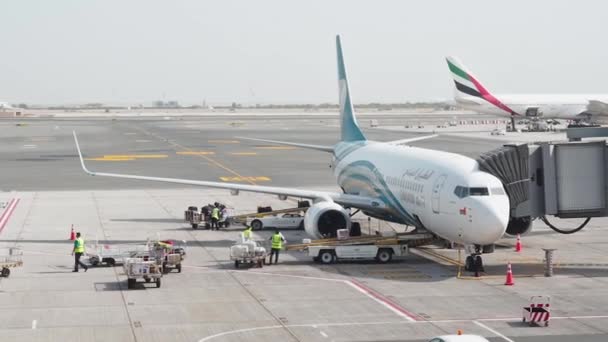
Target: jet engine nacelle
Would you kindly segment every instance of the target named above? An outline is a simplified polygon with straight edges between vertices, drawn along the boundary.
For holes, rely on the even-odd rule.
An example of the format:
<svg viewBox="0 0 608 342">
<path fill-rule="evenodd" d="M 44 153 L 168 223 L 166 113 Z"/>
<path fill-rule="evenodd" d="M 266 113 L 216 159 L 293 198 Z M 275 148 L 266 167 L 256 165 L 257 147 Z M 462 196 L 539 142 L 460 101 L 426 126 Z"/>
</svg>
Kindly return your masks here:
<svg viewBox="0 0 608 342">
<path fill-rule="evenodd" d="M 350 229 L 351 223 L 349 212 L 337 203 L 328 201 L 325 201 L 316 203 L 307 210 L 304 220 L 305 231 L 312 237 L 316 238 L 331 237 L 336 237 L 338 229 Z"/>
<path fill-rule="evenodd" d="M 518 234 L 523 235 L 531 231 L 532 225 L 532 221 L 531 217 L 521 217 L 519 218 L 510 218 L 506 231 L 507 235 L 515 236 Z"/>
</svg>

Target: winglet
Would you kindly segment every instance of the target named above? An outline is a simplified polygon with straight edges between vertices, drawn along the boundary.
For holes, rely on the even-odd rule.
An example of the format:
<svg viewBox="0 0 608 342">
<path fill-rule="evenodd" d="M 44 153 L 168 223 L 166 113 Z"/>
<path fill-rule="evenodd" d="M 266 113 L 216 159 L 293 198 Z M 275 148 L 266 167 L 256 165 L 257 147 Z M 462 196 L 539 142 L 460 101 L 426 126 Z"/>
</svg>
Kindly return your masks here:
<svg viewBox="0 0 608 342">
<path fill-rule="evenodd" d="M 339 97 L 341 126 L 341 141 L 361 141 L 366 139 L 359 127 L 357 123 L 351 97 L 347 78 L 346 71 L 341 44 L 340 36 L 336 35 L 336 43 L 338 67 L 339 93 Z"/>
<path fill-rule="evenodd" d="M 82 154 L 80 148 L 78 141 L 77 136 L 75 131 L 73 131 L 73 135 L 77 150 L 80 160 L 81 165 L 83 169 L 87 174 L 95 176 L 95 173 L 90 171 L 86 168 Z"/>
</svg>

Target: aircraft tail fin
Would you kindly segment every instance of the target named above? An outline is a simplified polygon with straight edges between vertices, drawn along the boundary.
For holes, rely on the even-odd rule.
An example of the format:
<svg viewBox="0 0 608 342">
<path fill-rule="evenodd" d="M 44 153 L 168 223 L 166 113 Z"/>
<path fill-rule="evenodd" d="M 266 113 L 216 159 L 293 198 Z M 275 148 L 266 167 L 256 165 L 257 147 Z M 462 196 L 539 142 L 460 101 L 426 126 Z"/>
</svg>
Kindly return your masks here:
<svg viewBox="0 0 608 342">
<path fill-rule="evenodd" d="M 341 141 L 359 141 L 366 140 L 357 122 L 351 97 L 346 73 L 346 69 L 342 50 L 340 36 L 336 35 L 336 42 L 338 68 L 339 93 L 340 115 Z"/>
<path fill-rule="evenodd" d="M 514 111 L 503 103 L 488 91 L 456 57 L 448 56 L 446 59 L 452 77 L 454 81 L 456 92 L 456 98 L 467 96 L 471 96 L 480 98 L 503 110 L 512 115 L 520 115 Z"/>
</svg>

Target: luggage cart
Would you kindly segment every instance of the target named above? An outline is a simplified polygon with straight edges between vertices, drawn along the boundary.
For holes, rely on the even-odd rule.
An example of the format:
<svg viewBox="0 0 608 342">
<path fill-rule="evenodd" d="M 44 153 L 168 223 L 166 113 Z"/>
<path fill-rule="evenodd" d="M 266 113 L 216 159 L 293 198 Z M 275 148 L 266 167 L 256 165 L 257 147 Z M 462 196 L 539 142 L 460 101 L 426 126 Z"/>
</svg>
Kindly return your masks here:
<svg viewBox="0 0 608 342">
<path fill-rule="evenodd" d="M 268 255 L 266 246 L 268 241 L 255 241 L 251 240 L 240 243 L 238 243 L 230 247 L 230 259 L 234 261 L 235 268 L 239 268 L 240 264 L 247 264 L 259 267 L 261 268 L 265 264 L 265 260 Z"/>
<path fill-rule="evenodd" d="M 523 308 L 523 315 L 522 322 L 527 323 L 531 326 L 535 324 L 540 325 L 544 322 L 544 326 L 548 326 L 550 318 L 550 296 L 533 296 L 530 298 L 530 302 L 529 306 Z"/>
<path fill-rule="evenodd" d="M 199 213 L 197 207 L 191 206 L 184 213 L 184 220 L 190 223 L 193 229 L 198 229 L 199 226 L 204 226 L 205 229 L 209 229 L 211 225 L 207 217 L 201 213 Z"/>
<path fill-rule="evenodd" d="M 146 283 L 155 282 L 157 289 L 161 287 L 162 270 L 155 260 L 150 260 L 146 261 L 142 258 L 126 258 L 123 266 L 127 279 L 127 285 L 128 289 L 132 289 L 135 285 L 138 279 L 143 279 Z"/>
<path fill-rule="evenodd" d="M 93 266 L 97 266 L 103 264 L 110 266 L 114 266 L 117 264 L 122 264 L 125 258 L 132 258 L 139 254 L 148 250 L 148 246 L 145 244 L 123 244 L 121 245 L 101 244 L 96 243 L 92 246 L 86 248 L 87 252 L 86 254 L 89 259 L 89 263 Z M 87 251 L 92 251 L 91 254 Z"/>
<path fill-rule="evenodd" d="M 14 248 L 9 248 L 9 252 L 8 256 L 0 257 L 0 270 L 1 268 L 0 275 L 2 277 L 9 277 L 11 272 L 10 268 L 20 267 L 23 265 L 22 256 L 23 255 L 22 251 L 18 248 L 12 247 Z"/>
<path fill-rule="evenodd" d="M 164 257 L 164 261 L 162 265 L 164 273 L 169 273 L 173 269 L 177 270 L 178 273 L 181 273 L 182 269 L 182 262 L 185 258 L 186 252 L 186 242 L 183 240 L 164 240 L 159 242 L 165 244 L 166 250 Z"/>
</svg>

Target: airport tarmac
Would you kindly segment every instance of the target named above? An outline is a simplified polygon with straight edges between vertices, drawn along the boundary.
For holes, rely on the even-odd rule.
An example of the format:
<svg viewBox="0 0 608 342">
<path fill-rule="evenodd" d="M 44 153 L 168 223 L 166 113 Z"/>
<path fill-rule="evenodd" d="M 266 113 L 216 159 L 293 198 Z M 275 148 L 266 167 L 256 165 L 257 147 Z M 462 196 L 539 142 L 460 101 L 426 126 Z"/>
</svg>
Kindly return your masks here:
<svg viewBox="0 0 608 342">
<path fill-rule="evenodd" d="M 219 201 L 240 212 L 254 211 L 259 204 L 282 208 L 294 204 L 271 196 L 243 193 L 237 197 L 223 191 L 86 176 L 80 169 L 71 134 L 76 129 L 89 167 L 93 170 L 197 179 L 327 189 L 337 189 L 328 166 L 330 157 L 319 152 L 283 148 L 244 140 L 240 136 L 332 144 L 337 136 L 336 117 L 285 117 L 245 116 L 241 117 L 103 118 L 0 120 L 0 189 L 0 253 L 15 245 L 23 250 L 24 267 L 13 269 L 10 278 L 0 278 L 0 337 L 12 341 L 427 341 L 433 336 L 455 333 L 457 329 L 485 336 L 492 341 L 542 342 L 549 341 L 608 341 L 608 265 L 603 260 L 608 247 L 607 220 L 595 219 L 582 232 L 569 236 L 560 235 L 539 224 L 524 240 L 523 253 L 513 253 L 514 239 L 504 238 L 495 254 L 485 256 L 486 274 L 478 280 L 457 272 L 457 251 L 433 248 L 417 249 L 403 259 L 384 265 L 368 262 L 319 265 L 300 252 L 283 252 L 279 265 L 235 270 L 227 249 L 239 237 L 239 226 L 220 231 L 194 230 L 181 220 L 185 207 Z M 71 243 L 68 239 L 71 224 L 84 234 L 88 242 L 131 244 L 158 237 L 185 240 L 189 244 L 183 272 L 164 275 L 160 289 L 145 285 L 128 291 L 122 267 L 95 267 L 84 273 L 72 273 Z M 492 137 L 447 135 L 414 144 L 474 156 L 505 143 Z M 521 323 L 521 312 L 531 295 L 551 295 L 554 316 L 549 327 L 530 327 Z M 542 248 L 556 248 L 557 274 L 551 278 L 542 277 Z M 398 140 L 414 134 L 380 129 L 366 129 L 369 139 Z M 507 260 L 513 263 L 515 286 L 503 286 Z M 302 231 L 284 231 L 291 244 L 306 237 Z M 254 232 L 255 239 L 268 239 L 270 231 Z M 370 228 L 388 228 L 373 220 Z M 367 117 L 359 118 L 364 128 Z"/>
</svg>

